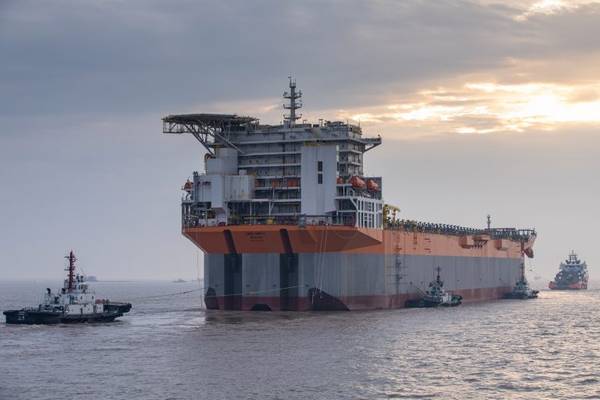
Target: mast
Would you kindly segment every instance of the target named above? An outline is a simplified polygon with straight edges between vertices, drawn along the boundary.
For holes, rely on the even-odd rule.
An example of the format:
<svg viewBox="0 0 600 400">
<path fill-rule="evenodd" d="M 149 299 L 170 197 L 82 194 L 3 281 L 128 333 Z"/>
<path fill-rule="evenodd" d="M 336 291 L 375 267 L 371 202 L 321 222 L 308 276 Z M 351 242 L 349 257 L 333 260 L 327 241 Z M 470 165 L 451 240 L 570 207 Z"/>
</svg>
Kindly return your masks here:
<svg viewBox="0 0 600 400">
<path fill-rule="evenodd" d="M 568 260 L 569 263 L 577 264 L 581 263 L 580 262 L 578 258 L 577 255 L 573 249 L 569 255 Z"/>
<path fill-rule="evenodd" d="M 67 289 L 69 292 L 73 290 L 74 285 L 75 265 L 76 258 L 72 250 L 71 250 L 68 256 L 64 256 L 66 257 L 64 258 L 69 260 L 69 266 L 64 270 L 68 272 Z"/>
<path fill-rule="evenodd" d="M 285 99 L 289 99 L 289 104 L 284 104 L 283 108 L 290 111 L 289 115 L 284 115 L 284 121 L 287 126 L 292 127 L 295 125 L 296 120 L 300 119 L 302 115 L 300 114 L 296 115 L 296 110 L 300 109 L 303 105 L 301 99 L 302 95 L 302 91 L 296 91 L 296 81 L 289 75 L 289 91 L 284 92 L 283 96 Z"/>
</svg>

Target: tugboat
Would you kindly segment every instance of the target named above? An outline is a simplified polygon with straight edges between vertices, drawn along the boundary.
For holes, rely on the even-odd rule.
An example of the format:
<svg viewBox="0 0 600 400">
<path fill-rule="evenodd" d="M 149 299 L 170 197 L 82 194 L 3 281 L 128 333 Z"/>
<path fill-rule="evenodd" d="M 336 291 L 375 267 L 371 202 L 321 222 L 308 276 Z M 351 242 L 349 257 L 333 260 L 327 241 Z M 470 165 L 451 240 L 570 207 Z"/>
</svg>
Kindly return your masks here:
<svg viewBox="0 0 600 400">
<path fill-rule="evenodd" d="M 521 277 L 516 283 L 511 292 L 506 293 L 504 296 L 505 299 L 533 299 L 538 297 L 539 291 L 531 289 L 525 276 L 525 266 L 523 262 L 521 265 Z"/>
<path fill-rule="evenodd" d="M 419 299 L 410 299 L 405 302 L 405 307 L 410 308 L 428 308 L 442 306 L 446 306 L 451 307 L 460 305 L 462 301 L 462 296 L 451 294 L 445 291 L 443 287 L 443 282 L 440 278 L 441 267 L 437 267 L 437 276 L 435 280 L 430 282 L 428 289 L 423 293 L 423 297 Z"/>
<path fill-rule="evenodd" d="M 578 258 L 577 254 L 572 250 L 566 261 L 560 264 L 560 270 L 556 275 L 554 281 L 549 283 L 549 288 L 552 290 L 583 290 L 587 289 L 588 283 L 588 271 L 586 262 L 581 262 Z"/>
<path fill-rule="evenodd" d="M 98 299 L 93 291 L 89 290 L 85 276 L 75 273 L 75 264 L 76 258 L 72 250 L 65 258 L 69 260 L 69 265 L 66 269 L 68 275 L 60 292 L 54 294 L 50 288 L 46 289 L 43 302 L 36 307 L 24 308 L 20 310 L 10 310 L 2 312 L 6 317 L 6 324 L 48 324 L 94 322 L 110 322 L 130 311 L 132 305 L 128 303 L 118 303 L 103 299 Z"/>
</svg>

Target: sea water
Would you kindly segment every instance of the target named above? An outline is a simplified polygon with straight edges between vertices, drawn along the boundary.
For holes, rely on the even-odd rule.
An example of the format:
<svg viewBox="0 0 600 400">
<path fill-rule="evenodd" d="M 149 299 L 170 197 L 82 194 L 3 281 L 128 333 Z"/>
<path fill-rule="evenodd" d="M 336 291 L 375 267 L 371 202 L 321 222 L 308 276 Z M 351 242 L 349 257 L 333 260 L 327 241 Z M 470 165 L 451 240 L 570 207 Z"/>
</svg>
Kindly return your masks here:
<svg viewBox="0 0 600 400">
<path fill-rule="evenodd" d="M 115 323 L 42 326 L 0 325 L 0 399 L 332 399 L 386 399 L 390 398 L 449 399 L 551 399 L 600 398 L 600 292 L 596 290 L 573 292 L 542 291 L 538 300 L 503 300 L 464 305 L 454 308 L 388 310 L 365 312 L 225 312 L 203 310 L 198 283 L 136 282 L 100 282 L 93 284 L 98 295 L 117 300 L 132 300 L 134 308 Z M 56 282 L 0 282 L 0 310 L 37 304 L 46 287 L 58 287 Z"/>
</svg>

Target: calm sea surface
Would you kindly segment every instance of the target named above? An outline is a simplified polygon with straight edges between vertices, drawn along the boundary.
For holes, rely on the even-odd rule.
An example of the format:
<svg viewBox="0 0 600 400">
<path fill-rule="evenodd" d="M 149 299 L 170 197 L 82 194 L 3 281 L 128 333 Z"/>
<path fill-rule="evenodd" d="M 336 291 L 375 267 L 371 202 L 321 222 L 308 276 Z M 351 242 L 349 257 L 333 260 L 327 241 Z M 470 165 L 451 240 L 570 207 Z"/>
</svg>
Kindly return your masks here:
<svg viewBox="0 0 600 400">
<path fill-rule="evenodd" d="M 200 292 L 164 298 L 143 297 L 192 290 L 198 287 L 195 283 L 174 283 L 102 282 L 94 285 L 97 293 L 116 300 L 133 300 L 133 311 L 116 323 L 48 326 L 13 326 L 0 324 L 0 399 L 302 399 L 384 399 L 388 398 L 455 399 L 509 398 L 513 399 L 600 398 L 600 292 L 595 290 L 579 292 L 542 292 L 539 299 L 528 301 L 506 300 L 446 309 L 435 309 L 332 313 L 276 313 L 207 312 L 201 309 Z M 0 282 L 0 310 L 37 304 L 45 286 L 58 287 L 59 282 Z"/>
</svg>

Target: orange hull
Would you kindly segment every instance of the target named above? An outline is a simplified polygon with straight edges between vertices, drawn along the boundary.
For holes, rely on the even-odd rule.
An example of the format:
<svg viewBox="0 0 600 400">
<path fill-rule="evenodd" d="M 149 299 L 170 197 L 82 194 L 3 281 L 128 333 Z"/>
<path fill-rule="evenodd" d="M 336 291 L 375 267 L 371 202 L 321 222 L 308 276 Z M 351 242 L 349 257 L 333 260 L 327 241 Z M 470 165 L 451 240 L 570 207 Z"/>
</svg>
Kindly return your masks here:
<svg viewBox="0 0 600 400">
<path fill-rule="evenodd" d="M 356 310 L 402 308 L 407 300 L 418 297 L 430 281 L 435 268 L 441 266 L 446 290 L 462 296 L 465 301 L 481 301 L 502 298 L 521 276 L 522 257 L 533 244 L 534 236 L 526 243 L 515 240 L 493 238 L 485 234 L 462 235 L 390 229 L 382 230 L 333 225 L 313 225 L 302 227 L 295 225 L 232 225 L 228 226 L 184 228 L 183 234 L 205 252 L 205 283 L 208 287 L 205 298 L 208 309 L 251 310 Z"/>
<path fill-rule="evenodd" d="M 587 282 L 577 282 L 570 284 L 569 285 L 560 287 L 553 281 L 549 283 L 549 289 L 554 290 L 583 290 L 587 289 Z"/>
<path fill-rule="evenodd" d="M 466 235 L 462 236 L 437 233 L 415 232 L 399 230 L 387 230 L 360 228 L 341 226 L 312 226 L 302 227 L 290 225 L 239 225 L 235 226 L 203 227 L 185 228 L 182 233 L 206 253 L 211 254 L 244 253 L 313 253 L 332 252 L 362 254 L 394 254 L 460 256 L 507 258 L 520 258 L 522 254 L 521 243 L 504 239 L 492 239 L 486 235 Z M 525 243 L 524 251 L 530 250 L 533 243 Z"/>
</svg>

